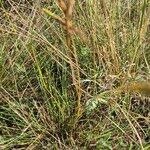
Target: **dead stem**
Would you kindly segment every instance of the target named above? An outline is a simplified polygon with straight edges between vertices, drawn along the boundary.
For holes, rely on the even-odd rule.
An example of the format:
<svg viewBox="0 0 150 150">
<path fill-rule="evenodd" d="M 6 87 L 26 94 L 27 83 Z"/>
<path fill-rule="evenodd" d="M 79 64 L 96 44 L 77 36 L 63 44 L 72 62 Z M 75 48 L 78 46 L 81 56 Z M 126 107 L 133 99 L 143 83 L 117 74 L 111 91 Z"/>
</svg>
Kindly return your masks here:
<svg viewBox="0 0 150 150">
<path fill-rule="evenodd" d="M 77 102 L 77 109 L 76 107 L 77 114 L 77 118 L 81 116 L 81 103 L 80 103 L 82 91 L 81 89 L 80 74 L 79 66 L 78 61 L 77 54 L 73 44 L 72 34 L 76 34 L 84 41 L 85 39 L 83 35 L 79 29 L 78 28 L 74 28 L 72 23 L 73 9 L 75 4 L 75 0 L 68 0 L 66 3 L 62 0 L 56 0 L 57 4 L 61 9 L 63 12 L 65 17 L 64 20 L 60 17 L 56 15 L 50 11 L 44 8 L 43 7 L 43 11 L 52 17 L 57 21 L 63 25 L 65 27 L 66 31 L 66 41 L 68 49 L 68 54 L 72 61 L 75 62 L 75 63 L 77 67 L 75 69 L 74 66 L 73 67 L 72 63 L 70 63 L 70 67 L 72 72 L 72 75 L 73 85 L 75 85 L 75 87 L 77 94 L 78 99 Z"/>
</svg>

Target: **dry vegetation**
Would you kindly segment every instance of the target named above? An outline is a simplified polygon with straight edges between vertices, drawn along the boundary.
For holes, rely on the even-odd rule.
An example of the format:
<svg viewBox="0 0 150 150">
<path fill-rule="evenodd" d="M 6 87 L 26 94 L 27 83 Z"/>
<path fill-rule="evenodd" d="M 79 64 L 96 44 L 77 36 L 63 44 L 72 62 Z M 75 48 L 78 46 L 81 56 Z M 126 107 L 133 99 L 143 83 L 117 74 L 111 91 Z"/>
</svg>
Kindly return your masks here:
<svg viewBox="0 0 150 150">
<path fill-rule="evenodd" d="M 139 149 L 146 150 L 150 149 L 150 90 L 150 5 L 149 0 L 44 0 L 0 0 L 0 149 L 12 150 L 47 150 L 51 149 L 70 150 L 87 149 L 101 150 L 105 149 L 112 150 L 134 150 Z"/>
</svg>

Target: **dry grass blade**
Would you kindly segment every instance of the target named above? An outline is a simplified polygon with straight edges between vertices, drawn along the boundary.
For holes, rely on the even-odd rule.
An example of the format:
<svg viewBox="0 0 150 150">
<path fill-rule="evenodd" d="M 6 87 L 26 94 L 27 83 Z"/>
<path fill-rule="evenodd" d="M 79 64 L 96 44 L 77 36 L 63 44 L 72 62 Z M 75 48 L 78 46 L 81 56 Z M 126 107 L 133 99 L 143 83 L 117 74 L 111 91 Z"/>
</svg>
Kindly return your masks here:
<svg viewBox="0 0 150 150">
<path fill-rule="evenodd" d="M 71 20 L 72 18 L 73 9 L 75 2 L 74 0 L 68 0 L 67 7 L 66 18 L 67 20 Z"/>
<path fill-rule="evenodd" d="M 107 7 L 107 5 L 105 1 L 101 1 L 101 4 L 102 10 L 104 14 L 105 19 L 105 23 L 104 23 L 106 27 L 106 31 L 109 41 L 110 51 L 112 59 L 112 63 L 114 67 L 116 73 L 119 72 L 120 68 L 120 64 L 119 61 L 120 57 L 117 51 L 116 50 L 115 40 L 113 30 L 113 25 L 111 21 L 110 20 L 110 15 L 109 11 Z"/>
<path fill-rule="evenodd" d="M 57 3 L 60 8 L 61 8 L 64 13 L 66 13 L 67 7 L 64 1 L 62 0 L 57 0 Z"/>
<path fill-rule="evenodd" d="M 65 26 L 66 24 L 64 20 L 60 17 L 57 15 L 53 13 L 49 10 L 45 8 L 41 9 L 47 14 L 52 17 L 63 25 Z"/>
<path fill-rule="evenodd" d="M 74 0 L 68 0 L 67 5 L 67 10 L 65 15 L 66 25 L 67 34 L 66 38 L 68 47 L 71 48 L 71 43 L 72 41 L 70 31 L 72 30 L 70 30 L 72 26 L 72 17 L 74 2 L 75 4 Z"/>
<path fill-rule="evenodd" d="M 78 34 L 81 39 L 85 40 L 84 36 L 78 28 L 74 28 L 72 24 L 73 9 L 75 4 L 75 1 L 73 0 L 68 0 L 65 5 L 65 2 L 61 0 L 58 0 L 57 3 L 58 5 L 62 10 L 65 16 L 64 20 L 60 17 L 56 15 L 50 11 L 44 8 L 43 11 L 47 14 L 52 17 L 59 22 L 65 27 L 66 31 L 66 41 L 67 45 L 69 52 L 68 50 L 68 55 L 71 59 L 78 67 L 74 68 L 72 64 L 73 63 L 70 63 L 70 67 L 72 72 L 72 76 L 73 84 L 75 87 L 77 94 L 78 98 L 77 105 L 77 110 L 78 114 L 77 116 L 79 117 L 81 113 L 80 112 L 80 106 L 81 108 L 80 102 L 81 94 L 82 92 L 80 83 L 80 72 L 79 67 L 80 69 L 78 62 L 76 50 L 75 50 L 73 45 L 72 34 Z"/>
<path fill-rule="evenodd" d="M 66 24 L 66 32 L 67 30 L 66 36 L 66 40 L 68 48 L 73 52 L 73 56 L 71 52 L 70 54 L 70 57 L 75 60 L 75 61 L 77 65 L 77 67 L 78 65 L 79 67 L 78 62 L 76 51 L 73 46 L 72 36 L 71 33 L 72 21 L 72 17 L 73 9 L 75 2 L 74 0 L 68 0 L 67 4 L 67 8 L 65 16 Z M 73 65 L 70 65 L 72 72 L 73 80 L 73 84 L 74 82 L 78 98 L 77 103 L 77 109 L 76 107 L 77 114 L 77 118 L 79 118 L 82 113 L 81 110 L 81 106 L 80 101 L 82 92 L 81 91 L 80 77 L 80 73 L 79 69 L 75 69 L 71 66 Z"/>
<path fill-rule="evenodd" d="M 86 40 L 85 34 L 78 28 L 72 26 L 74 25 L 71 25 L 69 29 L 69 32 L 71 35 L 74 34 L 78 35 L 80 39 L 84 42 L 86 42 L 87 38 Z M 41 10 L 50 16 L 57 21 L 62 25 L 64 26 L 67 31 L 66 26 L 66 21 L 62 19 L 62 18 L 57 15 L 53 13 L 49 10 L 45 8 L 44 8 Z"/>
</svg>

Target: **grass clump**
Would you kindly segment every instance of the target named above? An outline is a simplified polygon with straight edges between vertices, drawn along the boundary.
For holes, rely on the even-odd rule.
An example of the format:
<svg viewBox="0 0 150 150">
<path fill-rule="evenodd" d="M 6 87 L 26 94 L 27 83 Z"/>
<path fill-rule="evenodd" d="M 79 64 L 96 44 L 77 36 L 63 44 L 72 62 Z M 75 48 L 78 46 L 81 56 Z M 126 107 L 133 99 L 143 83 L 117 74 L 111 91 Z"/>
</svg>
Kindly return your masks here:
<svg viewBox="0 0 150 150">
<path fill-rule="evenodd" d="M 0 149 L 87 149 L 139 149 L 148 150 L 150 146 L 150 126 L 149 111 L 150 107 L 149 94 L 150 93 L 149 80 L 150 76 L 149 51 L 150 46 L 149 42 L 150 18 L 149 20 L 150 5 L 149 1 L 145 0 L 139 1 L 118 1 L 102 0 L 98 1 L 92 0 L 88 1 L 60 0 L 53 1 L 49 0 L 45 1 L 40 0 L 35 2 L 31 1 L 17 1 L 0 1 L 0 107 Z"/>
</svg>

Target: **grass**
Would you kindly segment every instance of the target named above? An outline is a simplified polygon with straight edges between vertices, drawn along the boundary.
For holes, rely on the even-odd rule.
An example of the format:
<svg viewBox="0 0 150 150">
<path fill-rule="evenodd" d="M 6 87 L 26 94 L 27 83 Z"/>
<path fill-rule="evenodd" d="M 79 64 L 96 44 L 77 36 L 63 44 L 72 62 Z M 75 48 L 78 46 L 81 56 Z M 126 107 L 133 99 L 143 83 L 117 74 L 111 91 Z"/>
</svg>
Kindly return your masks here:
<svg viewBox="0 0 150 150">
<path fill-rule="evenodd" d="M 1 0 L 0 3 L 0 102 L 0 149 L 4 149 L 8 150 L 13 149 L 22 150 L 43 149 L 96 149 L 101 150 L 106 149 L 111 150 L 120 149 L 122 150 L 127 149 L 132 150 L 139 149 L 146 150 L 150 149 L 150 115 L 149 117 L 150 102 L 149 97 L 143 96 L 139 94 L 131 93 L 124 91 L 118 94 L 113 93 L 117 88 L 128 83 L 135 81 L 140 83 L 145 82 L 149 82 L 150 78 L 150 43 L 150 21 L 149 17 L 150 9 L 150 4 L 148 0 L 134 1 L 124 1 L 120 0 L 116 1 L 93 0 L 85 1 L 76 0 L 75 4 L 70 0 L 70 11 L 69 6 L 63 7 L 61 1 L 40 0 L 34 3 L 30 0 L 16 2 L 12 0 L 7 1 Z M 68 8 L 68 13 L 65 11 Z"/>
</svg>

